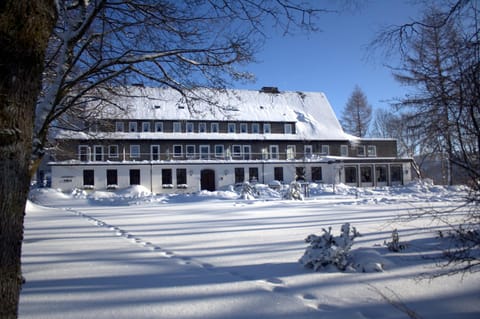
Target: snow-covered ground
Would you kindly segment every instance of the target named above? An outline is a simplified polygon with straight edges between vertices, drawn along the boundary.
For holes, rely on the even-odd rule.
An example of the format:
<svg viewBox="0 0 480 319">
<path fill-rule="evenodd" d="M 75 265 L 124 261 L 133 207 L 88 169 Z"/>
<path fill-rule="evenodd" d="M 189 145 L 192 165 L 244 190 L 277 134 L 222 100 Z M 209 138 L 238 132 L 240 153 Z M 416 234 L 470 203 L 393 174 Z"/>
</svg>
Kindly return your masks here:
<svg viewBox="0 0 480 319">
<path fill-rule="evenodd" d="M 150 194 L 147 190 L 137 187 L 122 191 L 66 194 L 50 189 L 33 190 L 27 209 L 23 255 L 23 271 L 26 282 L 21 293 L 20 318 L 257 318 L 409 318 L 442 318 L 480 318 L 480 273 L 439 277 L 432 280 L 422 278 L 435 274 L 444 242 L 436 236 L 445 227 L 428 219 L 404 220 L 407 216 L 422 208 L 443 209 L 459 205 L 466 193 L 464 188 L 447 188 L 424 183 L 414 183 L 404 187 L 359 189 L 338 185 L 333 194 L 331 186 L 318 185 L 311 189 L 310 197 L 302 201 L 283 201 L 276 193 L 262 187 L 259 199 L 244 200 L 235 192 L 210 192 L 167 196 Z M 332 233 L 339 234 L 341 225 L 348 222 L 363 235 L 356 239 L 351 252 L 358 269 L 374 270 L 380 264 L 384 271 L 363 272 L 350 270 L 343 272 L 330 268 L 315 272 L 298 263 L 307 246 L 304 240 L 309 234 L 322 234 L 322 228 L 332 227 Z M 397 253 L 390 252 L 385 246 L 395 228 L 399 230 L 400 240 L 408 245 L 406 249 Z"/>
</svg>

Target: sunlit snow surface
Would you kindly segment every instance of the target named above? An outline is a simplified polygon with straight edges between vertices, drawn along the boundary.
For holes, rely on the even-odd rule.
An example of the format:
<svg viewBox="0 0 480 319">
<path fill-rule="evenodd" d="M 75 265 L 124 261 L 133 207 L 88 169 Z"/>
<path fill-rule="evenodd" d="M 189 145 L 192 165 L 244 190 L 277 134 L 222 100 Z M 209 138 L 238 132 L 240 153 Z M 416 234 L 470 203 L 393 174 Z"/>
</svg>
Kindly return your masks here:
<svg viewBox="0 0 480 319">
<path fill-rule="evenodd" d="M 360 189 L 337 185 L 334 194 L 331 186 L 314 185 L 305 201 L 287 201 L 265 187 L 259 187 L 261 197 L 254 200 L 242 200 L 236 192 L 204 192 L 186 195 L 155 195 L 140 186 L 115 192 L 100 192 L 86 193 L 80 190 L 67 195 L 51 189 L 33 190 L 27 209 L 23 255 L 23 272 L 26 282 L 21 293 L 20 318 L 309 318 L 408 318 L 406 311 L 412 311 L 419 318 L 480 318 L 480 274 L 457 275 L 430 280 L 421 278 L 437 273 L 441 250 L 447 243 L 437 238 L 438 231 L 445 227 L 426 219 L 404 220 L 421 208 L 444 209 L 460 205 L 466 193 L 463 187 L 449 188 L 423 183 L 414 183 L 403 187 Z M 310 233 L 321 234 L 323 228 L 331 227 L 336 235 L 345 221 L 354 226 L 363 235 L 355 240 L 352 253 L 356 263 L 363 265 L 367 273 L 331 269 L 315 272 L 302 266 L 298 261 L 307 247 L 304 240 Z M 398 253 L 389 252 L 385 246 L 395 228 L 399 229 L 400 239 L 408 248 Z M 382 263 L 383 272 L 375 271 L 374 263 Z"/>
</svg>

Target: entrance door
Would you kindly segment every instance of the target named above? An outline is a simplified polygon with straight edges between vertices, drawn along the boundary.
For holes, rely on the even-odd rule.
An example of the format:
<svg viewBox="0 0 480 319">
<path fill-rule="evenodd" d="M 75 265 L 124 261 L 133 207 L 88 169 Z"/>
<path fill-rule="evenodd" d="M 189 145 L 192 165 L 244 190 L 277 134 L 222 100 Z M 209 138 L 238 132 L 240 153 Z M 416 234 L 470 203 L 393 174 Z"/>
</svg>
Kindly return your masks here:
<svg viewBox="0 0 480 319">
<path fill-rule="evenodd" d="M 209 169 L 205 169 L 201 171 L 201 190 L 215 191 L 215 174 L 214 170 Z"/>
</svg>

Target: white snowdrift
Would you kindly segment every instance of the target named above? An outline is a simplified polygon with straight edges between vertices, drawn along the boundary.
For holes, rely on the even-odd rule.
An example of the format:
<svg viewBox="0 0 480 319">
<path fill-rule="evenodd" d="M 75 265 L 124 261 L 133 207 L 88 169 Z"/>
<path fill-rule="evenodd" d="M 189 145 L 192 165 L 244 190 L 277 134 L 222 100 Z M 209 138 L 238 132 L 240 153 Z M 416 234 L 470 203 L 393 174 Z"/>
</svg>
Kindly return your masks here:
<svg viewBox="0 0 480 319">
<path fill-rule="evenodd" d="M 337 185 L 335 195 L 329 185 L 317 185 L 311 188 L 311 196 L 303 201 L 286 201 L 265 191 L 257 199 L 241 200 L 238 192 L 225 192 L 172 195 L 154 195 L 138 188 L 125 191 L 64 194 L 51 189 L 34 190 L 27 208 L 25 238 L 23 249 L 23 272 L 27 281 L 21 295 L 20 318 L 256 318 L 407 318 L 399 305 L 416 313 L 419 318 L 478 318 L 480 311 L 480 274 L 445 277 L 429 280 L 418 280 L 423 275 L 432 275 L 438 271 L 437 263 L 446 243 L 435 236 L 445 226 L 424 219 L 400 221 L 397 216 L 406 216 L 420 207 L 442 209 L 462 203 L 465 189 L 436 186 L 428 183 L 419 183 L 401 187 L 360 190 Z M 304 268 L 298 261 L 307 246 L 304 240 L 309 234 L 320 234 L 322 229 L 331 226 L 335 231 L 347 221 L 363 235 L 355 239 L 351 252 L 352 257 L 365 272 L 341 272 L 336 269 L 326 269 L 317 272 Z M 407 250 L 392 253 L 384 245 L 395 228 L 399 231 L 400 241 L 407 243 Z"/>
</svg>

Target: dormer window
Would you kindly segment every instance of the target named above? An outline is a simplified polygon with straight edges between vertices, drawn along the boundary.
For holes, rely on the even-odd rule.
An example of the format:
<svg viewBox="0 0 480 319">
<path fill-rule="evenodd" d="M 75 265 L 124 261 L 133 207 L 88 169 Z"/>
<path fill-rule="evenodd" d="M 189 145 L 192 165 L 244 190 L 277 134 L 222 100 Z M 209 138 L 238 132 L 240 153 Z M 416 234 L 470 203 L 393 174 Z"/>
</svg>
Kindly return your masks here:
<svg viewBox="0 0 480 319">
<path fill-rule="evenodd" d="M 142 132 L 150 132 L 150 122 L 142 122 Z"/>
<path fill-rule="evenodd" d="M 211 133 L 218 133 L 219 131 L 219 123 L 211 123 Z"/>
<path fill-rule="evenodd" d="M 179 122 L 174 122 L 173 125 L 173 132 L 176 133 L 180 133 L 181 131 L 181 123 Z"/>
<path fill-rule="evenodd" d="M 118 132 L 124 132 L 124 123 L 122 122 L 115 122 L 115 131 Z"/>
<path fill-rule="evenodd" d="M 247 123 L 241 123 L 240 126 L 240 133 L 248 133 L 248 127 Z"/>
<path fill-rule="evenodd" d="M 194 123 L 191 122 L 187 122 L 186 125 L 186 132 L 189 133 L 193 133 L 194 131 Z"/>
<path fill-rule="evenodd" d="M 137 132 L 137 122 L 129 122 L 129 132 Z"/>
<path fill-rule="evenodd" d="M 228 123 L 228 133 L 235 133 L 236 130 L 235 123 Z"/>
<path fill-rule="evenodd" d="M 255 134 L 259 134 L 260 129 L 259 127 L 259 123 L 252 123 L 252 133 Z"/>
<path fill-rule="evenodd" d="M 288 123 L 287 122 L 284 126 L 284 134 L 292 134 L 292 124 Z"/>
<path fill-rule="evenodd" d="M 266 134 L 270 134 L 271 132 L 271 124 L 269 123 L 265 123 L 263 126 L 263 133 Z"/>
<path fill-rule="evenodd" d="M 198 129 L 199 133 L 205 133 L 206 131 L 206 123 L 202 123 L 204 122 L 198 124 Z"/>
<path fill-rule="evenodd" d="M 163 132 L 163 122 L 155 122 L 155 132 Z"/>
</svg>

